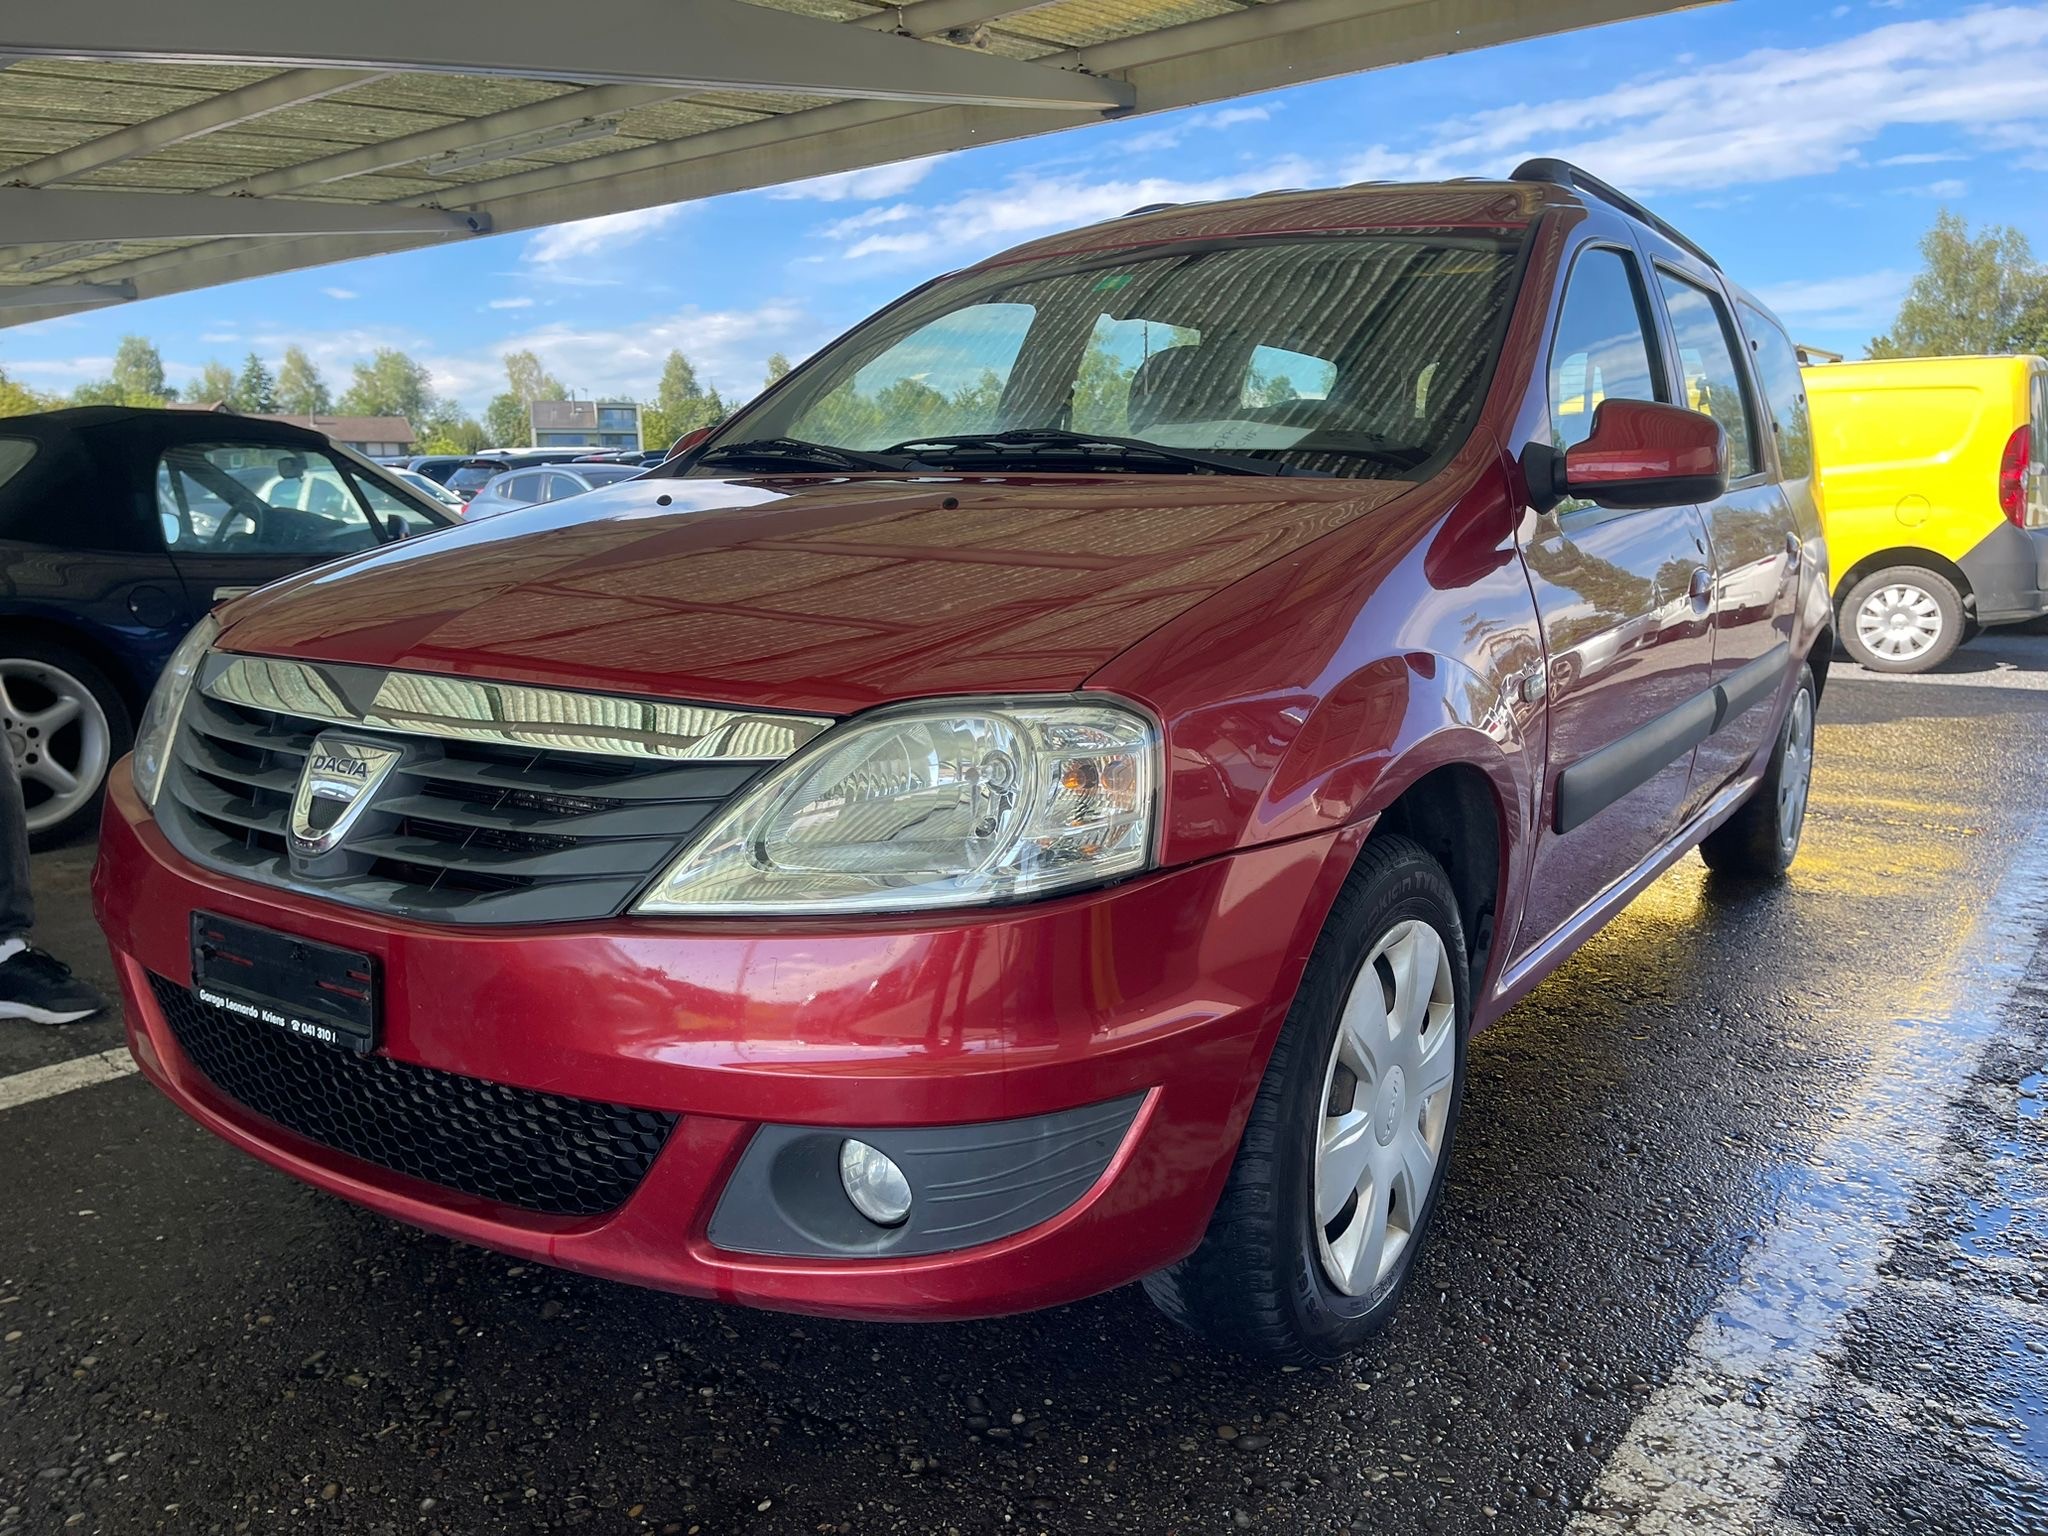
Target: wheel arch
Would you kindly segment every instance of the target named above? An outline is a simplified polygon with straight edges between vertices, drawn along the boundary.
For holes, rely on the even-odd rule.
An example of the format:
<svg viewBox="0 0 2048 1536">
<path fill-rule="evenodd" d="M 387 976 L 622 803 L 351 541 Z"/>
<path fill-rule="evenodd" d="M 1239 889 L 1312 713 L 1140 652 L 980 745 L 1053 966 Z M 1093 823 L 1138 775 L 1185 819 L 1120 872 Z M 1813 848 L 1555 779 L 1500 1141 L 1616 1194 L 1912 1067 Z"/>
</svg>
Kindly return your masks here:
<svg viewBox="0 0 2048 1536">
<path fill-rule="evenodd" d="M 1953 585 L 1963 600 L 1966 617 L 1974 618 L 1975 594 L 1967 576 L 1959 565 L 1936 551 L 1922 546 L 1900 546 L 1872 552 L 1851 566 L 1837 579 L 1832 596 L 1832 606 L 1839 622 L 1842 608 L 1855 585 L 1874 572 L 1888 567 L 1903 566 L 1917 567 L 1941 575 Z"/>
<path fill-rule="evenodd" d="M 1508 882 L 1507 861 L 1511 835 L 1507 808 L 1493 779 L 1473 761 L 1447 761 L 1427 769 L 1405 786 L 1379 814 L 1366 844 L 1385 835 L 1404 835 L 1423 847 L 1442 866 L 1456 895 L 1467 944 L 1468 981 L 1475 1014 L 1488 968 L 1499 945 L 1501 895 Z"/>
<path fill-rule="evenodd" d="M 31 618 L 18 615 L 0 615 L 0 647 L 13 639 L 35 640 L 68 648 L 99 670 L 119 692 L 132 717 L 138 718 L 147 701 L 148 687 L 137 679 L 129 662 L 117 649 L 108 645 L 88 628 L 59 619 Z"/>
</svg>

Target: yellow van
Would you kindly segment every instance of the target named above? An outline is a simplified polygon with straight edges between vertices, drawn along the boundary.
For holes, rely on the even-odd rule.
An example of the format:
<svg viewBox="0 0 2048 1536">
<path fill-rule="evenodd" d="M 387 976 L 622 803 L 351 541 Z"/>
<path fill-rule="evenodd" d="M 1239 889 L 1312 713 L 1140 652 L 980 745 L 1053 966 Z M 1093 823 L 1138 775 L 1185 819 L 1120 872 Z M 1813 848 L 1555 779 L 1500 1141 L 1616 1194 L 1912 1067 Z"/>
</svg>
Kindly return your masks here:
<svg viewBox="0 0 2048 1536">
<path fill-rule="evenodd" d="M 1919 672 L 1938 665 L 1982 626 L 2024 621 L 2048 613 L 2048 362 L 2038 356 L 1981 356 L 1821 364 L 1803 369 L 1820 465 L 1823 509 L 1841 643 L 1861 665 L 1882 672 Z"/>
</svg>

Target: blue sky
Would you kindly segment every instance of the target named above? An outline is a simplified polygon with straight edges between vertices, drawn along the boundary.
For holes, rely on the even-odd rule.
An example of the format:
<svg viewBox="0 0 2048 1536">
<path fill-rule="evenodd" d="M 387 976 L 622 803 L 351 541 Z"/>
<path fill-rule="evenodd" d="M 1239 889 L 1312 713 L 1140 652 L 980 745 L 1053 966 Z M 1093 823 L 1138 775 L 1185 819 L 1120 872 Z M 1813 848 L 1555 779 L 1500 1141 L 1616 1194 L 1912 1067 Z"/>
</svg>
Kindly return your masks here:
<svg viewBox="0 0 2048 1536">
<path fill-rule="evenodd" d="M 751 393 L 771 351 L 799 357 L 916 282 L 1023 240 L 1146 204 L 1369 179 L 1504 173 L 1529 154 L 1562 154 L 1650 201 L 1776 307 L 1798 339 L 1854 354 L 1889 321 L 1917 261 L 1916 242 L 1940 207 L 2018 227 L 2048 253 L 2048 0 L 1992 5 L 1924 0 L 1739 0 L 1699 9 L 1154 116 L 745 194 L 269 278 L 0 332 L 0 366 L 31 387 L 59 390 L 107 373 L 118 337 L 137 331 L 158 341 L 174 384 L 214 357 L 235 366 L 252 348 L 274 362 L 287 343 L 303 344 L 339 392 L 351 361 L 393 344 L 430 363 L 439 389 L 474 410 L 503 385 L 501 355 L 528 346 L 577 394 L 651 395 L 666 351 L 680 346 L 727 395 Z"/>
</svg>

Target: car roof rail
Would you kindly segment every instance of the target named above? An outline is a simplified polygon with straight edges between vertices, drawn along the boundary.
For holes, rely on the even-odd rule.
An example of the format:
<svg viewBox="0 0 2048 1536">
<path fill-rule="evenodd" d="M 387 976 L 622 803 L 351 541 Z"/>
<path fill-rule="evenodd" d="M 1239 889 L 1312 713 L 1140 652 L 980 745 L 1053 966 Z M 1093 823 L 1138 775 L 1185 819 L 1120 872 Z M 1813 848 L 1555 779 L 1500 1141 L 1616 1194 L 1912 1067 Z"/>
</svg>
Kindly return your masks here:
<svg viewBox="0 0 2048 1536">
<path fill-rule="evenodd" d="M 1511 181 L 1554 184 L 1596 198 L 1635 218 L 1700 259 L 1717 272 L 1723 271 L 1718 261 L 1699 244 L 1639 201 L 1579 167 L 1559 158 L 1539 157 L 1525 161 L 1511 173 Z"/>
</svg>

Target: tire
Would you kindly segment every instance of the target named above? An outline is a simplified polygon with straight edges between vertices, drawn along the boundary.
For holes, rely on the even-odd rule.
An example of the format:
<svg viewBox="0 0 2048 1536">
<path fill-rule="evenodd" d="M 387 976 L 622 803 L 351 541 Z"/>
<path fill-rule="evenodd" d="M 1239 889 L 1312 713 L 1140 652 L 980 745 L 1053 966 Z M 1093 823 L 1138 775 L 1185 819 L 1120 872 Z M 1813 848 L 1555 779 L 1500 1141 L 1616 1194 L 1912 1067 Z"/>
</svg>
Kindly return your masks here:
<svg viewBox="0 0 2048 1536">
<path fill-rule="evenodd" d="M 1842 606 L 1839 627 L 1845 649 L 1859 665 L 1876 672 L 1907 674 L 1924 672 L 1944 663 L 1964 640 L 1967 617 L 1960 592 L 1944 575 L 1920 566 L 1895 566 L 1872 572 L 1853 585 Z"/>
<path fill-rule="evenodd" d="M 1781 723 L 1777 742 L 1763 778 L 1735 814 L 1705 838 L 1698 849 L 1703 860 L 1716 873 L 1733 879 L 1774 880 L 1783 877 L 1798 854 L 1810 786 L 1817 695 L 1811 668 L 1802 665 L 1797 689 Z"/>
<path fill-rule="evenodd" d="M 1451 1157 L 1465 1077 L 1470 1005 L 1466 951 L 1454 893 L 1442 869 L 1418 843 L 1390 834 L 1368 841 L 1333 908 L 1261 1081 L 1230 1173 L 1203 1240 L 1194 1254 L 1143 1282 L 1165 1314 L 1225 1348 L 1283 1363 L 1336 1360 L 1357 1348 L 1390 1318 L 1430 1232 Z M 1385 1052 L 1377 1086 L 1354 1065 L 1374 1037 Z M 1422 972 L 1432 976 L 1418 1029 L 1400 1030 L 1399 1019 L 1413 1016 Z M 1383 1249 L 1369 1243 L 1383 1193 L 1388 1209 Z M 1318 1220 L 1317 1199 L 1333 1203 L 1351 1194 L 1327 1224 Z M 1340 1023 L 1357 1022 L 1338 1050 Z M 1398 1027 L 1373 1031 L 1391 1015 Z"/>
<path fill-rule="evenodd" d="M 59 845 L 97 827 L 108 771 L 132 746 L 133 722 L 125 700 L 100 668 L 69 647 L 35 637 L 0 637 L 0 726 L 15 757 L 27 807 L 31 848 Z M 62 788 L 51 769 L 63 770 L 73 780 L 73 788 Z M 69 706 L 70 716 L 53 725 L 50 717 Z"/>
</svg>

